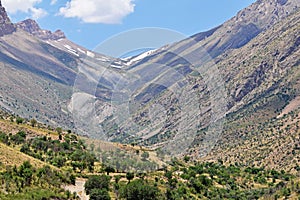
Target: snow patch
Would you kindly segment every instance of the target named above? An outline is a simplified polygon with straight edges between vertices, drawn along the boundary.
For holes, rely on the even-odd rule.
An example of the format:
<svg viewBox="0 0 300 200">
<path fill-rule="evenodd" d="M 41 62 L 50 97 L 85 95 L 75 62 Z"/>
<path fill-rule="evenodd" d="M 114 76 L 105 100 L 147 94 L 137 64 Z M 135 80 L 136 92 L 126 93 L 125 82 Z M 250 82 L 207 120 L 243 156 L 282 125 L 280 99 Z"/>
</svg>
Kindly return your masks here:
<svg viewBox="0 0 300 200">
<path fill-rule="evenodd" d="M 89 51 L 88 50 L 86 54 L 88 54 L 86 55 L 92 58 L 96 57 L 95 56 L 95 54 Z"/>
<path fill-rule="evenodd" d="M 115 65 L 114 64 L 110 65 L 110 67 L 120 69 L 124 68 L 123 67 L 119 65 Z"/>
<path fill-rule="evenodd" d="M 77 48 L 78 51 L 84 54 L 85 54 L 87 53 L 83 50 L 79 48 Z"/>
<path fill-rule="evenodd" d="M 51 42 L 50 41 L 46 41 L 46 43 L 56 48 L 61 49 L 59 47 L 55 45 Z"/>
<path fill-rule="evenodd" d="M 76 55 L 78 58 L 79 56 L 78 52 L 71 47 L 71 46 L 66 44 L 66 45 L 63 46 L 68 49 L 66 50 L 74 55 Z"/>
<path fill-rule="evenodd" d="M 147 57 L 154 53 L 155 51 L 156 53 L 156 48 L 155 50 L 151 50 L 141 54 L 137 56 L 133 57 L 124 58 L 123 60 L 126 61 L 126 65 L 128 66 Z"/>
<path fill-rule="evenodd" d="M 71 53 L 76 56 L 79 57 L 79 54 L 78 53 L 68 49 L 67 51 L 70 53 Z"/>
<path fill-rule="evenodd" d="M 95 59 L 103 62 L 109 62 L 110 60 L 104 57 L 100 57 L 102 58 L 97 58 Z"/>
</svg>

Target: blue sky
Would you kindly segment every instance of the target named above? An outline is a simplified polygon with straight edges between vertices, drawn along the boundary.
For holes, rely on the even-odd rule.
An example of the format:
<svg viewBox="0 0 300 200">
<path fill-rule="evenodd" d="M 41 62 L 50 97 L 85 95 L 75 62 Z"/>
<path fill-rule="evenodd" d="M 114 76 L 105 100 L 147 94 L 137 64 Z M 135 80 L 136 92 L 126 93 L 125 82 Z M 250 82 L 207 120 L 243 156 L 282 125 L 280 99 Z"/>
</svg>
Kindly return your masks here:
<svg viewBox="0 0 300 200">
<path fill-rule="evenodd" d="M 100 43 L 113 36 L 122 32 L 138 28 L 150 27 L 154 27 L 170 29 L 181 33 L 188 36 L 210 29 L 224 22 L 234 16 L 240 10 L 255 2 L 255 0 L 232 0 L 228 1 L 218 0 L 55 0 L 2 0 L 2 4 L 6 7 L 13 22 L 17 22 L 26 18 L 35 18 L 42 28 L 54 31 L 60 29 L 65 32 L 68 38 L 76 43 L 88 48 L 93 49 Z"/>
</svg>

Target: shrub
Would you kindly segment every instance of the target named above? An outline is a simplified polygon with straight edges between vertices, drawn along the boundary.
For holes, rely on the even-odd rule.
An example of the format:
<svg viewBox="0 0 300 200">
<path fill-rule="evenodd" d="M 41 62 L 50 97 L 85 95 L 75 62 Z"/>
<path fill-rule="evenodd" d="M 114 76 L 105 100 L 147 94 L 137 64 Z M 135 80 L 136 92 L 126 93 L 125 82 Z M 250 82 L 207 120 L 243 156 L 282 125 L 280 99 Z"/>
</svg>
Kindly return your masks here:
<svg viewBox="0 0 300 200">
<path fill-rule="evenodd" d="M 110 178 L 111 177 L 104 175 L 100 175 L 102 176 L 91 176 L 87 181 L 84 186 L 85 188 L 86 193 L 89 195 L 92 190 L 95 189 L 104 189 L 109 190 Z"/>
</svg>

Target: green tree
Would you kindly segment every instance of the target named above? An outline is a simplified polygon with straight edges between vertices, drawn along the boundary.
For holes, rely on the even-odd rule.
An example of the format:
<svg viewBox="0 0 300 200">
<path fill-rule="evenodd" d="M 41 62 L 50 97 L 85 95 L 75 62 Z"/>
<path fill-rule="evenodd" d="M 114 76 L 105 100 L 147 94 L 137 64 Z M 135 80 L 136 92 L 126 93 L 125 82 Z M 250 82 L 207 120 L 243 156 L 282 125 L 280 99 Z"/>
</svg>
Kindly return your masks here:
<svg viewBox="0 0 300 200">
<path fill-rule="evenodd" d="M 57 127 L 56 129 L 57 133 L 61 134 L 62 132 L 62 128 L 61 127 Z"/>
<path fill-rule="evenodd" d="M 91 143 L 90 146 L 91 151 L 94 151 L 95 149 L 95 144 L 93 143 Z"/>
<path fill-rule="evenodd" d="M 144 151 L 141 155 L 142 159 L 143 161 L 144 159 L 144 161 L 148 159 L 150 155 L 149 154 L 149 153 Z"/>
<path fill-rule="evenodd" d="M 137 180 L 135 180 L 128 184 L 124 186 L 120 189 L 120 197 L 125 199 L 128 200 L 157 200 L 161 196 L 160 193 L 159 189 L 157 187 L 147 184 L 143 181 L 139 179 Z"/>
<path fill-rule="evenodd" d="M 291 195 L 291 189 L 289 188 L 284 188 L 283 191 L 283 196 L 288 197 Z"/>
<path fill-rule="evenodd" d="M 185 157 L 184 155 L 184 160 L 186 163 L 190 161 L 190 157 L 186 155 Z"/>
<path fill-rule="evenodd" d="M 107 190 L 105 189 L 92 189 L 90 193 L 90 200 L 109 200 L 111 199 L 109 194 Z"/>
<path fill-rule="evenodd" d="M 127 172 L 126 175 L 127 180 L 130 182 L 134 177 L 134 173 L 130 172 Z"/>
<path fill-rule="evenodd" d="M 33 177 L 33 168 L 29 161 L 25 161 L 19 168 L 19 173 L 20 177 L 24 178 L 25 181 L 25 185 L 28 186 L 30 185 Z"/>
<path fill-rule="evenodd" d="M 36 123 L 37 125 L 37 120 L 35 119 L 31 119 L 30 122 L 31 126 L 34 127 L 35 127 Z"/>
<path fill-rule="evenodd" d="M 107 174 L 108 176 L 109 174 L 110 173 L 115 173 L 115 169 L 113 167 L 109 166 L 107 166 L 107 168 L 106 166 L 104 170 Z"/>
<path fill-rule="evenodd" d="M 16 118 L 16 123 L 18 124 L 22 124 L 24 120 L 23 118 L 19 117 Z"/>
<path fill-rule="evenodd" d="M 0 133 L 0 142 L 7 144 L 8 144 L 9 140 L 9 138 L 5 133 L 1 132 Z"/>
<path fill-rule="evenodd" d="M 76 183 L 76 176 L 73 174 L 71 174 L 70 177 L 70 183 L 73 185 L 77 184 Z"/>
<path fill-rule="evenodd" d="M 169 171 L 167 170 L 164 175 L 168 180 L 169 182 L 171 180 L 173 176 L 172 171 Z"/>
<path fill-rule="evenodd" d="M 57 155 L 59 156 L 54 157 L 51 163 L 53 165 L 60 168 L 63 167 L 66 161 L 61 155 Z"/>
<path fill-rule="evenodd" d="M 29 154 L 30 152 L 30 148 L 29 144 L 23 144 L 20 150 L 22 152 L 26 154 Z"/>
<path fill-rule="evenodd" d="M 114 176 L 115 179 L 115 183 L 119 183 L 120 179 L 121 181 L 122 176 L 120 175 L 116 175 L 118 176 Z"/>
<path fill-rule="evenodd" d="M 85 184 L 84 186 L 85 188 L 86 193 L 89 195 L 92 190 L 95 189 L 104 189 L 109 190 L 110 178 L 110 177 L 105 175 L 97 176 L 94 175 L 94 176 L 89 177 L 89 178 Z"/>
<path fill-rule="evenodd" d="M 211 179 L 210 179 L 206 176 L 205 175 L 201 175 L 199 178 L 199 181 L 204 185 L 208 187 L 212 185 L 212 183 L 213 183 Z"/>
<path fill-rule="evenodd" d="M 16 144 L 19 145 L 17 144 L 21 144 L 25 142 L 26 137 L 26 133 L 24 131 L 20 131 L 16 134 L 11 136 L 11 140 Z"/>
</svg>

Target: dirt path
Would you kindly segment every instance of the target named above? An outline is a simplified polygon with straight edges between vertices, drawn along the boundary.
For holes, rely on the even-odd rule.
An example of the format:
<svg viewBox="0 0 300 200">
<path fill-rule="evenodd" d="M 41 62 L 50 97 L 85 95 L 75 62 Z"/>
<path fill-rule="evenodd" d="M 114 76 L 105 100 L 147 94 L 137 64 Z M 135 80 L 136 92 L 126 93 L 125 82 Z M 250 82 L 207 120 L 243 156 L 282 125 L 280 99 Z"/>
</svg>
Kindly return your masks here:
<svg viewBox="0 0 300 200">
<path fill-rule="evenodd" d="M 86 181 L 86 179 L 77 179 L 75 183 L 75 187 L 74 185 L 68 185 L 64 187 L 65 190 L 69 190 L 72 193 L 76 192 L 78 196 L 79 196 L 81 200 L 89 200 L 89 196 L 85 194 L 84 187 L 84 185 Z"/>
</svg>

